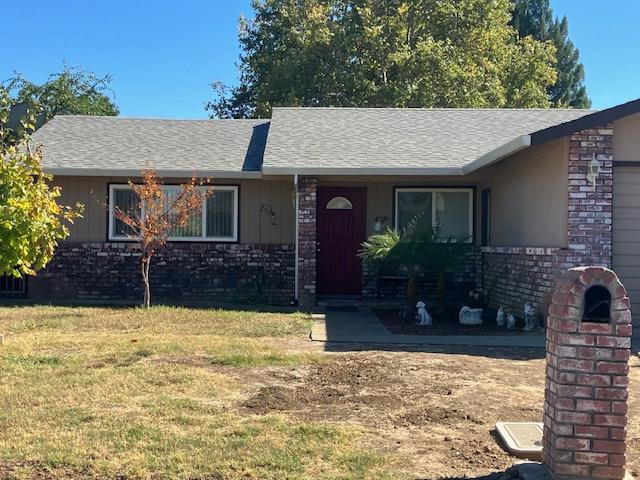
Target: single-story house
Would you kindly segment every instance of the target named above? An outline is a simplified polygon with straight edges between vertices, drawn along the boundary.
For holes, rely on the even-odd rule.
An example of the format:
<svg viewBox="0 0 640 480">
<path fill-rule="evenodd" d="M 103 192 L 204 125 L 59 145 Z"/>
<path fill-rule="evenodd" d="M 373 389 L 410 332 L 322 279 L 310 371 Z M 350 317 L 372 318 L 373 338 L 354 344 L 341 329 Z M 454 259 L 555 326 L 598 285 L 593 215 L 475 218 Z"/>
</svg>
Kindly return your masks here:
<svg viewBox="0 0 640 480">
<path fill-rule="evenodd" d="M 523 302 L 531 302 L 543 313 L 557 273 L 575 265 L 593 264 L 614 267 L 628 288 L 635 307 L 640 311 L 640 99 L 605 110 L 547 109 L 275 108 L 270 120 L 165 120 L 110 117 L 56 116 L 33 135 L 34 142 L 44 145 L 44 166 L 62 189 L 64 204 L 85 204 L 84 218 L 76 222 L 48 268 L 29 280 L 26 296 L 35 300 L 115 301 L 140 299 L 142 289 L 134 245 L 127 236 L 125 227 L 104 205 L 128 206 L 134 201 L 127 180 L 139 180 L 141 170 L 154 167 L 165 180 L 167 191 L 194 174 L 211 178 L 216 193 L 203 203 L 201 219 L 176 234 L 151 267 L 155 298 L 188 302 L 252 300 L 313 306 L 323 296 L 373 297 L 391 295 L 379 277 L 373 278 L 355 254 L 368 235 L 387 227 L 403 227 L 416 213 L 423 212 L 448 235 L 470 236 L 475 259 L 463 274 L 495 306 L 502 304 L 520 313 Z"/>
</svg>

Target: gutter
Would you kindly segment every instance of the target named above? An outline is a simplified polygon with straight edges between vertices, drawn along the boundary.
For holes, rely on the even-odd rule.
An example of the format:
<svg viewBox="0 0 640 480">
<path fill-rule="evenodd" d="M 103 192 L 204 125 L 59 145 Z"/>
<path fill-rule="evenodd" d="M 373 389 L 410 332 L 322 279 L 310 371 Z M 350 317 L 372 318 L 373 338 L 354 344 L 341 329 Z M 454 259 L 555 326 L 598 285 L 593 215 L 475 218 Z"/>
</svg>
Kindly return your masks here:
<svg viewBox="0 0 640 480">
<path fill-rule="evenodd" d="M 410 175 L 410 176 L 423 175 L 428 175 L 432 176 L 441 175 L 463 175 L 461 167 L 444 167 L 422 168 L 384 167 L 380 168 L 364 167 L 349 167 L 345 168 L 337 167 L 291 167 L 269 166 L 263 166 L 262 170 L 264 175 L 318 175 L 381 176 Z"/>
<path fill-rule="evenodd" d="M 464 175 L 471 173 L 481 168 L 483 168 L 493 164 L 506 157 L 531 146 L 531 135 L 522 135 L 482 156 L 478 159 L 462 167 L 463 176 Z"/>
<path fill-rule="evenodd" d="M 57 167 L 49 167 L 45 166 L 43 169 L 45 173 L 61 176 L 97 176 L 101 177 L 106 176 L 139 177 L 144 169 L 135 169 L 131 168 L 121 169 L 95 168 L 79 168 Z M 187 170 L 181 169 L 172 170 L 160 169 L 156 171 L 159 176 L 164 177 L 180 177 L 189 178 L 193 176 L 201 177 L 224 178 L 244 178 L 257 179 L 262 178 L 262 172 L 258 171 L 239 171 L 217 170 L 201 170 L 195 169 Z"/>
<path fill-rule="evenodd" d="M 299 201 L 298 180 L 298 176 L 296 173 L 293 178 L 295 197 L 295 239 L 294 256 L 295 260 L 294 271 L 294 304 L 297 306 L 299 302 Z"/>
</svg>

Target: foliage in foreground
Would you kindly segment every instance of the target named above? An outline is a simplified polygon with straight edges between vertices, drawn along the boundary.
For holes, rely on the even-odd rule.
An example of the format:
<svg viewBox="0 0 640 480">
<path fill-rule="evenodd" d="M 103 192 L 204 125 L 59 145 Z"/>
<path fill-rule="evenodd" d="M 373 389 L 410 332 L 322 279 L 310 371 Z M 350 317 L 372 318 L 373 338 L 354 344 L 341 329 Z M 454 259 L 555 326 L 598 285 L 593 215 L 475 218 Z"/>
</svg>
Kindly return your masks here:
<svg viewBox="0 0 640 480">
<path fill-rule="evenodd" d="M 311 324 L 308 315 L 185 309 L 181 308 L 121 309 L 37 307 L 0 308 L 0 331 L 6 334 L 6 344 L 0 348 L 0 457 L 4 462 L 37 461 L 23 470 L 28 479 L 37 469 L 62 467 L 103 478 L 150 478 L 301 479 L 372 479 L 399 478 L 391 474 L 388 458 L 362 445 L 362 432 L 355 428 L 292 419 L 282 415 L 257 415 L 238 407 L 247 394 L 246 390 L 260 367 L 295 367 L 325 361 L 323 354 L 286 348 L 287 341 L 306 338 Z"/>
<path fill-rule="evenodd" d="M 215 82 L 216 98 L 206 106 L 214 117 L 269 117 L 273 106 L 436 107 L 549 107 L 547 88 L 556 81 L 554 45 L 530 38 L 520 38 L 510 23 L 512 5 L 510 0 L 447 0 L 433 1 L 413 0 L 310 0 L 303 2 L 284 0 L 253 0 L 255 18 L 251 21 L 241 18 L 239 39 L 242 51 L 239 65 L 240 85 L 231 89 Z"/>
<path fill-rule="evenodd" d="M 0 275 L 20 276 L 33 275 L 50 261 L 59 242 L 70 234 L 65 222 L 71 222 L 80 215 L 82 209 L 79 204 L 74 208 L 62 206 L 58 203 L 61 192 L 60 188 L 50 186 L 52 176 L 45 174 L 41 166 L 42 152 L 41 148 L 32 148 L 29 142 L 29 134 L 34 128 L 35 115 L 31 112 L 23 119 L 19 128 L 11 129 L 7 127 L 12 101 L 7 90 L 0 86 Z"/>
</svg>

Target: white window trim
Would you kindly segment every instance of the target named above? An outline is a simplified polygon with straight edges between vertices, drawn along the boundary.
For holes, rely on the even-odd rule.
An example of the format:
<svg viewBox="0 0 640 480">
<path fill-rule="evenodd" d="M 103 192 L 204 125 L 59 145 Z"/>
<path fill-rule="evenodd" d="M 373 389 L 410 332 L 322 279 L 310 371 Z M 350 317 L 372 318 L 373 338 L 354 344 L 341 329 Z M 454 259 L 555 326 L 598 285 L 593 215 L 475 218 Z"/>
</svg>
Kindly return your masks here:
<svg viewBox="0 0 640 480">
<path fill-rule="evenodd" d="M 399 205 L 398 198 L 400 193 L 411 192 L 432 193 L 432 217 L 433 227 L 437 226 L 436 222 L 437 214 L 437 204 L 435 196 L 438 193 L 443 192 L 463 192 L 468 194 L 469 202 L 469 238 L 466 243 L 472 243 L 474 234 L 474 188 L 449 188 L 407 187 L 399 187 L 395 189 L 394 200 L 394 228 L 399 229 L 398 223 L 399 217 Z"/>
<path fill-rule="evenodd" d="M 232 243 L 238 241 L 239 219 L 239 190 L 238 186 L 223 185 L 210 185 L 206 186 L 196 187 L 201 191 L 202 199 L 202 236 L 196 237 L 168 237 L 168 241 L 175 242 L 207 242 Z M 212 189 L 214 193 L 218 191 L 234 191 L 233 206 L 233 235 L 228 237 L 206 237 L 206 191 Z M 114 192 L 117 190 L 132 190 L 131 186 L 127 184 L 111 184 L 109 187 L 109 206 L 108 237 L 110 241 L 134 241 L 138 238 L 125 235 L 114 235 L 115 222 L 114 209 Z M 165 185 L 161 187 L 164 190 L 179 188 L 179 185 Z M 144 206 L 142 206 L 142 214 L 144 217 Z"/>
</svg>

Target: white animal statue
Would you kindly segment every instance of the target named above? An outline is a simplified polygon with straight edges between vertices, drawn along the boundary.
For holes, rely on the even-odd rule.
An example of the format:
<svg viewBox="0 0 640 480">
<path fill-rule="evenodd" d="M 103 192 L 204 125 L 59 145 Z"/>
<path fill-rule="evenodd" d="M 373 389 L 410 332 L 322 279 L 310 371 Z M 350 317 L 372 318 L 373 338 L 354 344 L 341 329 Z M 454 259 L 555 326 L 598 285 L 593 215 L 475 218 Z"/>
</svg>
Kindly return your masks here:
<svg viewBox="0 0 640 480">
<path fill-rule="evenodd" d="M 523 330 L 528 332 L 534 330 L 536 327 L 536 312 L 532 305 L 528 302 L 524 304 L 523 312 L 525 319 L 525 326 Z"/>
<path fill-rule="evenodd" d="M 432 318 L 426 309 L 426 304 L 420 300 L 416 305 L 418 309 L 416 316 L 417 325 L 428 326 L 432 325 Z"/>
<path fill-rule="evenodd" d="M 506 324 L 506 319 L 505 312 L 503 306 L 500 306 L 497 312 L 496 318 L 496 322 L 498 327 L 504 327 Z"/>
<path fill-rule="evenodd" d="M 511 313 L 509 313 L 507 319 L 507 329 L 509 329 L 510 330 L 515 328 L 515 325 L 516 321 L 514 315 Z"/>
<path fill-rule="evenodd" d="M 465 325 L 479 325 L 483 323 L 482 316 L 483 309 L 479 308 L 473 309 L 467 306 L 463 306 L 459 313 L 459 320 L 460 324 Z"/>
</svg>

